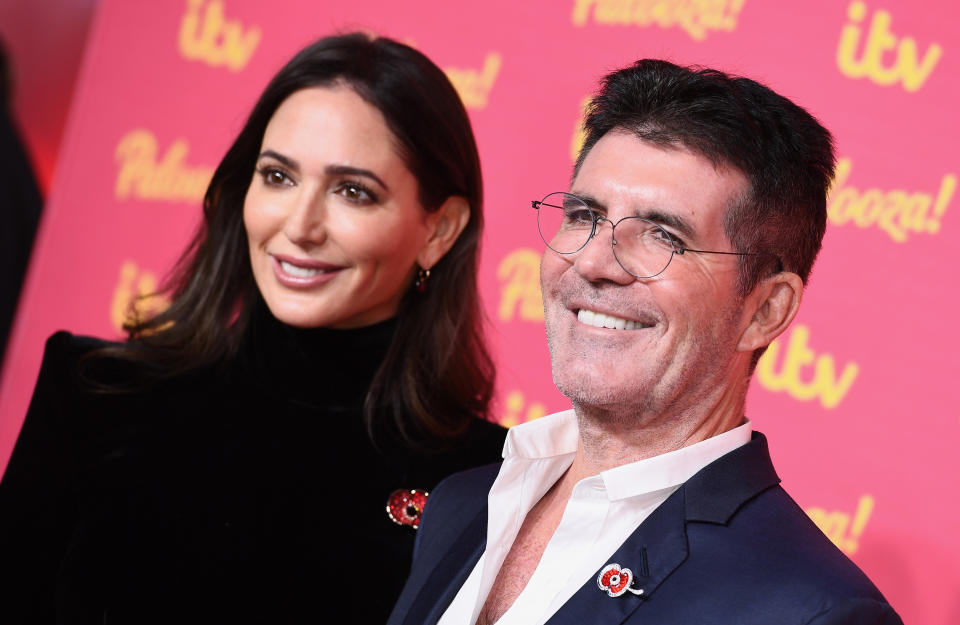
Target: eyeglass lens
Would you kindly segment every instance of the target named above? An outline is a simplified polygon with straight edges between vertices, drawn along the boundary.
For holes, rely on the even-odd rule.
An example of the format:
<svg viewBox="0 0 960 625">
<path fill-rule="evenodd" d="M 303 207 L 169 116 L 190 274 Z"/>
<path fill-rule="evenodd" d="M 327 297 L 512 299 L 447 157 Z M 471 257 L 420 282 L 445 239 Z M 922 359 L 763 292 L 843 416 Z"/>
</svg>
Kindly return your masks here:
<svg viewBox="0 0 960 625">
<path fill-rule="evenodd" d="M 568 193 L 556 192 L 545 196 L 537 210 L 538 228 L 542 239 L 549 248 L 560 254 L 571 254 L 583 249 L 594 234 L 599 232 L 609 220 L 598 215 L 581 199 Z M 674 241 L 670 234 L 657 224 L 639 217 L 628 217 L 617 222 L 610 238 L 615 258 L 627 272 L 639 278 L 653 277 L 664 271 L 669 264 L 676 249 Z"/>
</svg>

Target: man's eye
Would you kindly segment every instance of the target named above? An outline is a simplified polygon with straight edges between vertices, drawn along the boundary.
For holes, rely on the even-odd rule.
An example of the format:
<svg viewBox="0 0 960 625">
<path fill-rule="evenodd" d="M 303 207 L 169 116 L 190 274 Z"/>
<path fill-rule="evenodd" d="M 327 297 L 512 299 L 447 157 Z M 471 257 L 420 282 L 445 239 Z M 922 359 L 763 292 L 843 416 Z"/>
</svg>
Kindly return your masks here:
<svg viewBox="0 0 960 625">
<path fill-rule="evenodd" d="M 682 247 L 683 243 L 678 237 L 670 233 L 662 228 L 656 228 L 657 236 L 665 242 L 667 242 L 675 246 Z"/>
<path fill-rule="evenodd" d="M 672 247 L 683 247 L 683 244 L 681 240 L 661 227 L 654 224 L 649 224 L 643 234 L 644 237 L 656 242 L 662 244 Z"/>
<path fill-rule="evenodd" d="M 584 223 L 588 224 L 592 223 L 592 216 L 589 210 L 577 208 L 566 208 L 564 211 L 564 220 L 573 223 Z"/>
</svg>

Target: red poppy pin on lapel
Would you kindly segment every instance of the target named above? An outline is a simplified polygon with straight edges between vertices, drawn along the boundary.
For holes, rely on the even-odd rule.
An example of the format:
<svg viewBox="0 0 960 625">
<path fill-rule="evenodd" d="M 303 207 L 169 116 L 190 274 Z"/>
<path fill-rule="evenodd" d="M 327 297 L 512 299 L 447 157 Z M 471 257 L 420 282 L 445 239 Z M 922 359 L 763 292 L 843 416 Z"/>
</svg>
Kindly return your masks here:
<svg viewBox="0 0 960 625">
<path fill-rule="evenodd" d="M 419 526 L 420 519 L 429 495 L 426 491 L 412 489 L 398 489 L 389 496 L 386 508 L 387 514 L 392 521 L 399 525 L 409 526 L 416 530 Z"/>
<path fill-rule="evenodd" d="M 619 564 L 612 563 L 605 566 L 600 572 L 598 576 L 597 581 L 599 588 L 604 591 L 611 597 L 617 597 L 627 592 L 629 592 L 639 596 L 643 594 L 643 589 L 634 589 L 630 587 L 633 582 L 633 572 L 628 568 L 621 568 Z"/>
</svg>

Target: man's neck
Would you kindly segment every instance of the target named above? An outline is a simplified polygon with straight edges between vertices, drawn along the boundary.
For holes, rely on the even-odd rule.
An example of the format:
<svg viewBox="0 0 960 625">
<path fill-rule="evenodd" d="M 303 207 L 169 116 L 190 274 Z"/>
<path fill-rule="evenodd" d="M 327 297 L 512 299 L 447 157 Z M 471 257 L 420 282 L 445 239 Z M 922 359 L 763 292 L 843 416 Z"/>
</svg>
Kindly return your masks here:
<svg viewBox="0 0 960 625">
<path fill-rule="evenodd" d="M 743 423 L 747 384 L 722 387 L 713 396 L 697 405 L 655 412 L 635 406 L 599 407 L 574 404 L 579 426 L 579 439 L 577 453 L 572 465 L 562 479 L 576 481 L 612 468 L 670 452 L 699 442 L 735 428 Z"/>
</svg>

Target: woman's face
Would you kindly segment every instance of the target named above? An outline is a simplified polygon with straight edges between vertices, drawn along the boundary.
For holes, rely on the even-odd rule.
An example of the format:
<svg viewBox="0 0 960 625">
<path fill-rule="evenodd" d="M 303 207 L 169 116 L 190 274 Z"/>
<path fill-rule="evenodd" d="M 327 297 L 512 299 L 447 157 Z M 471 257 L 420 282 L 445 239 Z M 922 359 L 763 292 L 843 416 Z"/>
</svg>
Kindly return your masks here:
<svg viewBox="0 0 960 625">
<path fill-rule="evenodd" d="M 418 182 L 395 151 L 396 141 L 381 113 L 344 85 L 303 89 L 286 98 L 267 125 L 255 172 L 246 195 L 243 214 L 255 282 L 275 318 L 296 327 L 352 328 L 373 324 L 393 316 L 406 290 L 411 287 L 419 258 L 432 234 L 436 214 L 428 214 L 418 202 Z"/>
</svg>

